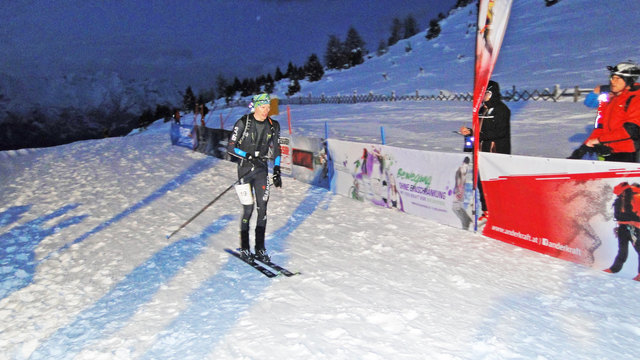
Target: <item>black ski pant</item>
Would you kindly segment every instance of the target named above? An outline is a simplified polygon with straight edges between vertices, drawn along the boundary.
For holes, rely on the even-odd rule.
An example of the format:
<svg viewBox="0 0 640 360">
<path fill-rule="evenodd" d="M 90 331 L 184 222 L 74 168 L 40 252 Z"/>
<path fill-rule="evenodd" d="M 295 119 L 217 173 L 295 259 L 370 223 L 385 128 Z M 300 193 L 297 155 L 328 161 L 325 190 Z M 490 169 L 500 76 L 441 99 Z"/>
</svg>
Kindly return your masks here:
<svg viewBox="0 0 640 360">
<path fill-rule="evenodd" d="M 618 273 L 622 268 L 624 263 L 627 259 L 628 255 L 628 246 L 631 241 L 633 247 L 640 257 L 640 229 L 634 226 L 622 224 L 618 226 L 617 230 L 618 244 L 618 252 L 615 258 L 613 265 L 609 268 L 612 273 Z M 639 258 L 638 272 L 640 275 L 640 260 Z"/>
<path fill-rule="evenodd" d="M 257 207 L 257 217 L 258 215 L 256 226 L 258 228 L 266 228 L 267 218 L 267 205 L 269 198 L 269 192 L 268 171 L 266 165 L 263 167 L 258 166 L 251 172 L 241 180 L 240 184 L 250 184 L 254 195 L 254 203 L 255 204 L 247 205 L 243 205 L 243 213 L 240 226 L 241 232 L 249 231 L 251 217 L 254 209 L 254 205 Z M 238 176 L 247 173 L 252 168 L 249 166 L 238 166 Z"/>
</svg>

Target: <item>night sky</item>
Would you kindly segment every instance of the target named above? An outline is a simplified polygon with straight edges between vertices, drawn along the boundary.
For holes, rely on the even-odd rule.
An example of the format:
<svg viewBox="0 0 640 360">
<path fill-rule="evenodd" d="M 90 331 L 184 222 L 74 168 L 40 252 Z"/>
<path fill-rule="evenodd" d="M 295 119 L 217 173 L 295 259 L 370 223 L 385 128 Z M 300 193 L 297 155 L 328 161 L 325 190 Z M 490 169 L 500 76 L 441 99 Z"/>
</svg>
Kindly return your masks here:
<svg viewBox="0 0 640 360">
<path fill-rule="evenodd" d="M 374 53 L 380 41 L 389 38 L 393 18 L 403 20 L 410 14 L 416 19 L 421 30 L 427 29 L 429 20 L 452 8 L 456 0 L 363 1 L 359 0 L 312 1 L 303 0 L 179 1 L 85 1 L 12 0 L 0 2 L 0 54 L 3 64 L 0 72 L 15 77 L 61 76 L 72 73 L 117 72 L 123 78 L 143 79 L 148 78 L 167 79 L 181 86 L 191 85 L 196 89 L 212 87 L 218 73 L 229 79 L 236 75 L 241 78 L 273 73 L 278 65 L 284 72 L 289 61 L 300 67 L 313 52 L 323 59 L 329 35 L 335 35 L 344 41 L 348 28 L 352 25 L 363 38 L 369 51 Z"/>
</svg>

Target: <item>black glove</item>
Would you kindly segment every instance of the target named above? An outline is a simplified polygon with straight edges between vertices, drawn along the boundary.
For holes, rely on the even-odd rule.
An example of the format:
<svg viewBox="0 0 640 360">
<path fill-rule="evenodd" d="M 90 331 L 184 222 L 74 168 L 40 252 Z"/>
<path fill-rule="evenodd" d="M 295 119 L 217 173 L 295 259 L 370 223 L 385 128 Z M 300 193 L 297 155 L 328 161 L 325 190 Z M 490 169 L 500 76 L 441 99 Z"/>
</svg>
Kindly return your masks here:
<svg viewBox="0 0 640 360">
<path fill-rule="evenodd" d="M 281 174 L 280 166 L 276 165 L 273 168 L 273 184 L 278 188 L 280 188 L 282 185 Z"/>
<path fill-rule="evenodd" d="M 590 148 L 583 144 L 580 147 L 573 151 L 573 153 L 566 159 L 582 159 L 582 158 L 586 153 L 590 151 Z"/>
<path fill-rule="evenodd" d="M 612 154 L 612 150 L 610 146 L 600 144 L 596 144 L 595 146 L 594 144 L 594 149 L 597 154 L 601 156 L 606 157 Z"/>
</svg>

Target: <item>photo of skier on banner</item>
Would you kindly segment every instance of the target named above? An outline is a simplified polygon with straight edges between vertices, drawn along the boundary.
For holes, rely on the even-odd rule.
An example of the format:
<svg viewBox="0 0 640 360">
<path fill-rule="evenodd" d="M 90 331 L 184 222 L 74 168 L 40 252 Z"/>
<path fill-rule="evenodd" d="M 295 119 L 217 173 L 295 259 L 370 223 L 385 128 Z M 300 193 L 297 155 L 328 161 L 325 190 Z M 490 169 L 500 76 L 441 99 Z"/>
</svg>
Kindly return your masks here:
<svg viewBox="0 0 640 360">
<path fill-rule="evenodd" d="M 454 194 L 454 198 L 452 204 L 452 210 L 461 221 L 462 229 L 468 230 L 472 220 L 464 206 L 465 190 L 465 186 L 469 169 L 470 158 L 468 156 L 464 158 L 462 163 L 455 173 Z"/>
<path fill-rule="evenodd" d="M 615 231 L 618 241 L 618 251 L 613 263 L 610 267 L 604 270 L 605 272 L 612 273 L 620 272 L 628 256 L 628 248 L 630 242 L 639 257 L 637 269 L 638 273 L 633 280 L 640 281 L 640 184 L 634 183 L 622 182 L 615 187 L 613 191 L 617 197 L 613 203 L 614 209 L 614 217 L 618 225 Z"/>
</svg>

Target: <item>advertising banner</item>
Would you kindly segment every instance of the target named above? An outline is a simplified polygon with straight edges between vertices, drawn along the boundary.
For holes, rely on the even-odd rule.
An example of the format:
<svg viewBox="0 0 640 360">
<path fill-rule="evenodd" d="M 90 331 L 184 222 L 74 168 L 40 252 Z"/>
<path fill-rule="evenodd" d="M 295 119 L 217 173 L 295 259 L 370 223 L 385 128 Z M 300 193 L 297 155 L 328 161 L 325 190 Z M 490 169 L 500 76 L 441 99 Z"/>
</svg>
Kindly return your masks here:
<svg viewBox="0 0 640 360">
<path fill-rule="evenodd" d="M 478 31 L 476 39 L 476 55 L 475 70 L 474 93 L 474 103 L 473 108 L 476 113 L 479 109 L 489 80 L 494 69 L 506 30 L 510 14 L 512 0 L 480 0 L 478 19 Z"/>
<path fill-rule="evenodd" d="M 320 138 L 314 138 L 295 135 L 292 136 L 291 159 L 292 176 L 296 179 L 320 187 L 329 188 L 330 177 L 329 167 L 324 140 Z"/>
<path fill-rule="evenodd" d="M 639 273 L 638 252 L 640 248 L 640 187 L 640 164 L 577 160 L 553 159 L 486 153 L 480 153 L 482 183 L 490 216 L 483 230 L 484 235 L 552 256 L 604 270 L 608 269 L 632 277 Z"/>
<path fill-rule="evenodd" d="M 329 150 L 334 170 L 331 189 L 338 194 L 345 195 L 357 200 L 425 217 L 443 224 L 469 229 L 472 222 L 470 205 L 472 193 L 470 158 L 468 154 L 459 154 L 419 151 L 380 145 L 357 143 L 329 139 Z"/>
<path fill-rule="evenodd" d="M 280 165 L 282 174 L 292 175 L 292 160 L 291 156 L 292 152 L 291 143 L 291 138 L 287 137 L 280 137 L 281 160 Z"/>
<path fill-rule="evenodd" d="M 193 130 L 194 126 L 192 125 L 185 125 L 181 124 L 171 123 L 170 136 L 172 144 L 178 146 L 186 147 L 190 149 L 194 149 L 195 145 L 195 138 Z"/>
<path fill-rule="evenodd" d="M 195 131 L 197 140 L 196 147 L 194 150 L 202 153 L 222 159 L 229 159 L 226 148 L 232 131 L 220 129 L 216 129 L 200 126 L 195 126 Z"/>
<path fill-rule="evenodd" d="M 480 129 L 481 129 L 479 113 L 489 81 L 498 58 L 499 53 L 507 26 L 510 15 L 512 0 L 479 0 L 478 15 L 478 30 L 476 38 L 476 48 L 473 107 L 472 108 L 473 138 L 479 139 Z M 478 157 L 480 141 L 474 141 L 473 146 L 473 161 L 475 165 L 473 169 L 473 185 L 477 184 L 478 178 Z"/>
</svg>

